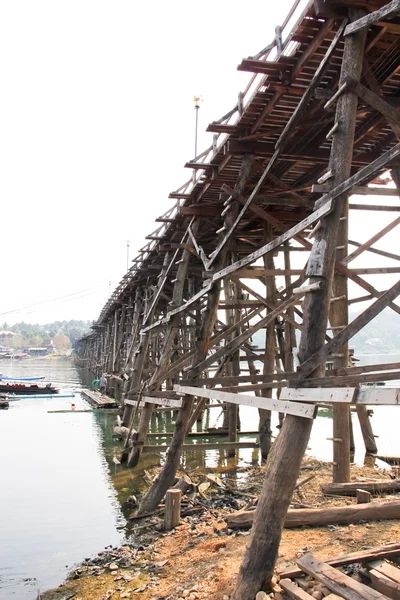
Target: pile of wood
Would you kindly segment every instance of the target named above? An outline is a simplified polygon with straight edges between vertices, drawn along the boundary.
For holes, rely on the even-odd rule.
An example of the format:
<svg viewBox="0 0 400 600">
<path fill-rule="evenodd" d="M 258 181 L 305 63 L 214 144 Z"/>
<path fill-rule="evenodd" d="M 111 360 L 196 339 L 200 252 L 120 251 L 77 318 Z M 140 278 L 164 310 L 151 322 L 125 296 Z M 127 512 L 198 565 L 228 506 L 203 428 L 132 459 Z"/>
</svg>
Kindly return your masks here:
<svg viewBox="0 0 400 600">
<path fill-rule="evenodd" d="M 371 481 L 351 483 L 333 484 L 322 486 L 322 493 L 328 495 L 357 496 L 357 504 L 341 506 L 312 508 L 288 509 L 284 524 L 285 529 L 305 526 L 322 526 L 332 524 L 350 524 L 358 521 L 400 519 L 400 500 L 378 501 L 370 502 L 372 494 L 381 494 L 385 492 L 391 493 L 400 491 L 400 479 L 389 480 Z M 247 529 L 252 527 L 255 509 L 239 511 L 225 516 L 228 527 L 232 529 Z"/>
<path fill-rule="evenodd" d="M 293 600 L 312 600 L 326 598 L 330 600 L 341 598 L 345 600 L 384 600 L 388 598 L 395 600 L 400 600 L 400 570 L 396 563 L 400 558 L 400 543 L 396 543 L 346 555 L 338 558 L 325 561 L 316 559 L 312 554 L 306 554 L 297 561 L 298 567 L 280 572 L 278 577 L 282 598 L 289 598 Z M 342 571 L 343 567 L 348 574 Z"/>
</svg>

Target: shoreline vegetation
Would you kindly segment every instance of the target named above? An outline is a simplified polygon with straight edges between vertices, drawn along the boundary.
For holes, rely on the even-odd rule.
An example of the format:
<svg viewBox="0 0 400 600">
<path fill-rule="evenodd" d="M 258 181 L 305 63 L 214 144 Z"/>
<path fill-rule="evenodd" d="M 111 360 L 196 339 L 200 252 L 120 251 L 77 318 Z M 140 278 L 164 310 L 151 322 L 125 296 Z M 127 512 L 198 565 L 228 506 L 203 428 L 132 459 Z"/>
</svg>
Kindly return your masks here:
<svg viewBox="0 0 400 600">
<path fill-rule="evenodd" d="M 178 484 L 185 492 L 182 498 L 181 523 L 171 531 L 164 531 L 164 504 L 160 505 L 154 514 L 143 519 L 136 518 L 135 512 L 136 498 L 130 498 L 124 508 L 129 514 L 126 543 L 120 547 L 99 549 L 97 556 L 83 558 L 82 563 L 75 567 L 60 587 L 40 593 L 41 600 L 103 600 L 122 598 L 140 598 L 144 600 L 178 600 L 187 598 L 191 600 L 229 600 L 249 536 L 249 530 L 229 529 L 227 520 L 236 512 L 254 508 L 262 485 L 265 469 L 265 465 L 236 468 L 209 469 L 191 473 L 179 472 Z M 296 565 L 296 560 L 309 552 L 323 560 L 400 540 L 400 520 L 364 521 L 342 525 L 334 523 L 319 527 L 302 527 L 284 530 L 281 542 L 272 591 L 268 590 L 271 600 L 282 600 L 278 572 Z M 317 509 L 356 505 L 357 501 L 354 497 L 323 494 L 321 487 L 330 484 L 332 464 L 305 457 L 291 504 L 292 509 L 312 508 Z M 382 469 L 367 465 L 361 466 L 351 465 L 351 480 L 362 485 L 367 481 L 381 481 L 397 477 L 398 468 Z M 392 502 L 400 497 L 397 493 L 382 492 L 373 496 L 372 503 Z M 146 476 L 156 477 L 160 468 L 146 470 Z"/>
</svg>

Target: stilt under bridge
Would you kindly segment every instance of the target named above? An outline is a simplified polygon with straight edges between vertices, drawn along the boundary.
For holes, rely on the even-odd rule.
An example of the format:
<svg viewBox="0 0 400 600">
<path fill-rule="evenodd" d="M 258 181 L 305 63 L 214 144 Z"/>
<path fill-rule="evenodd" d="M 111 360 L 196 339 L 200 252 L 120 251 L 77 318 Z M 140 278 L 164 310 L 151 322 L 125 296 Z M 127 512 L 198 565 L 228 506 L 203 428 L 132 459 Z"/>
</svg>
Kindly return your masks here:
<svg viewBox="0 0 400 600">
<path fill-rule="evenodd" d="M 141 502 L 140 514 L 154 510 L 175 478 L 184 439 L 210 398 L 226 405 L 231 453 L 236 452 L 239 404 L 258 407 L 261 455 L 268 459 L 265 482 L 234 596 L 235 600 L 251 600 L 272 576 L 284 520 L 319 404 L 333 405 L 333 481 L 348 482 L 352 437 L 350 411 L 353 405 L 359 418 L 367 451 L 377 451 L 366 406 L 399 403 L 399 389 L 367 387 L 362 384 L 400 379 L 400 363 L 357 366 L 348 347 L 351 339 L 385 308 L 400 314 L 397 298 L 400 291 L 400 255 L 374 246 L 400 223 L 400 0 L 301 0 L 295 2 L 285 22 L 275 30 L 275 38 L 255 56 L 244 59 L 238 68 L 253 74 L 246 89 L 237 96 L 233 108 L 206 129 L 214 133 L 212 146 L 186 163 L 189 180 L 168 196 L 174 204 L 156 220 L 158 225 L 101 312 L 91 334 L 80 340 L 76 350 L 79 363 L 97 373 L 107 372 L 123 405 L 123 424 L 138 430 L 132 445 L 123 457 L 132 468 L 137 464 L 146 438 L 152 413 L 159 405 L 178 409 L 174 432 L 161 474 Z M 388 223 L 367 236 L 363 224 L 384 212 Z M 271 410 L 280 413 L 283 424 L 276 441 L 271 446 Z M 349 321 L 349 306 L 362 307 L 357 317 Z M 355 239 L 349 239 L 349 222 L 354 235 Z"/>
</svg>

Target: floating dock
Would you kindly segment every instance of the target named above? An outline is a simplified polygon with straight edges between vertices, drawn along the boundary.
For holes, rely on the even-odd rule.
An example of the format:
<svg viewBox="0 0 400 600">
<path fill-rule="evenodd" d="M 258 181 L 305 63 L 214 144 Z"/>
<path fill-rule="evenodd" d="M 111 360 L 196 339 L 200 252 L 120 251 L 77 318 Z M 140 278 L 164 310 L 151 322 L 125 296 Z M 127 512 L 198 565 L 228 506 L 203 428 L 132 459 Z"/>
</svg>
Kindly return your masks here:
<svg viewBox="0 0 400 600">
<path fill-rule="evenodd" d="M 96 408 L 118 408 L 119 404 L 116 400 L 105 395 L 101 395 L 100 392 L 88 390 L 89 389 L 81 389 L 80 392 L 90 404 Z"/>
</svg>

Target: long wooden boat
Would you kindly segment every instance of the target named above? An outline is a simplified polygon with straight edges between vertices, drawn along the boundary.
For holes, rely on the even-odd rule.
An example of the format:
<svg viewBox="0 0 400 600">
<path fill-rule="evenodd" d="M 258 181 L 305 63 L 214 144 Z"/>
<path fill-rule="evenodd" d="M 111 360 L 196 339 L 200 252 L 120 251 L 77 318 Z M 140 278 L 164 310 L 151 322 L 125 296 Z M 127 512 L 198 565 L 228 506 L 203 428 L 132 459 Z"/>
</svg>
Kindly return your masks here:
<svg viewBox="0 0 400 600">
<path fill-rule="evenodd" d="M 50 384 L 42 385 L 34 384 L 28 385 L 21 383 L 18 384 L 14 383 L 2 383 L 0 380 L 0 394 L 4 393 L 9 394 L 26 395 L 49 394 L 58 394 L 58 390 Z"/>
</svg>

